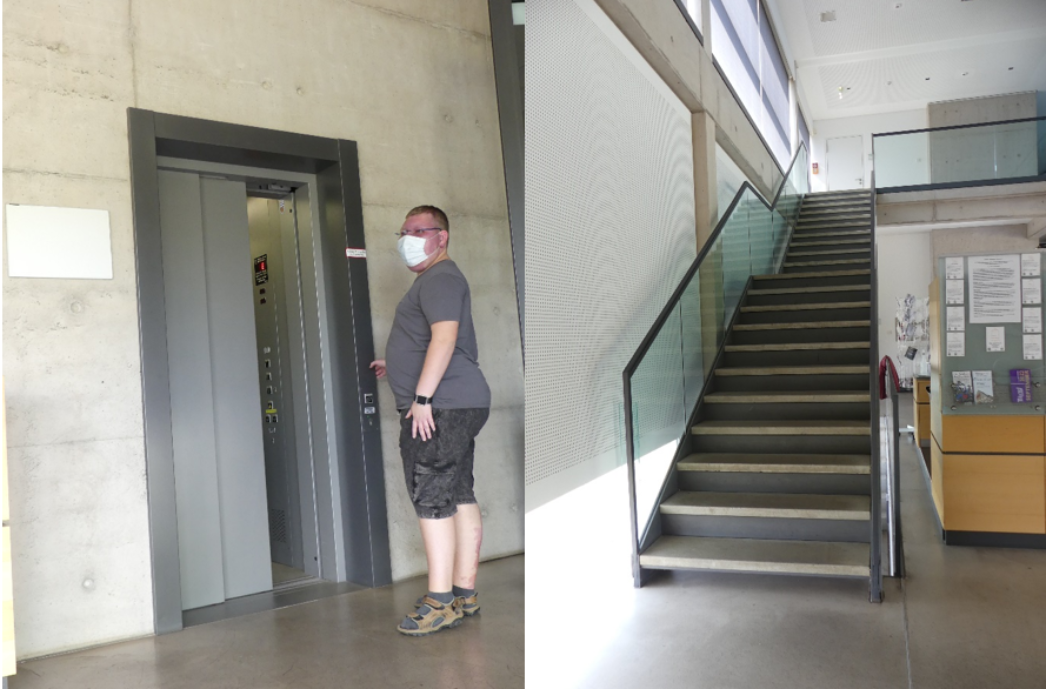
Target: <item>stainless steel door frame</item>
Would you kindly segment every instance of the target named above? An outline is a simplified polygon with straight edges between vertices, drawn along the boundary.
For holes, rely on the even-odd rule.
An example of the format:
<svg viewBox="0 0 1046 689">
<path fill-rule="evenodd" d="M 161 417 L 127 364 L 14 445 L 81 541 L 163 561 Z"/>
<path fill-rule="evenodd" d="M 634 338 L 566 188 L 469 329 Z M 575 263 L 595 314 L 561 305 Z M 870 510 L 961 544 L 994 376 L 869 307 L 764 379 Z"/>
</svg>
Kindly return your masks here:
<svg viewBox="0 0 1046 689">
<path fill-rule="evenodd" d="M 376 396 L 377 383 L 367 366 L 374 356 L 366 259 L 345 259 L 345 247 L 365 248 L 356 143 L 164 114 L 129 107 L 128 120 L 142 363 L 143 407 L 154 598 L 155 628 L 158 634 L 182 628 L 182 615 L 169 372 L 159 208 L 158 157 L 168 157 L 206 168 L 206 164 L 256 166 L 283 179 L 297 178 L 308 190 L 308 200 L 302 199 L 314 229 L 310 247 L 301 242 L 302 294 L 317 294 L 315 316 L 304 318 L 305 348 L 318 348 L 323 357 L 323 366 L 310 367 L 308 396 L 325 400 L 323 414 L 313 414 L 309 431 L 315 457 L 325 450 L 328 462 L 315 461 L 316 504 L 320 570 L 324 577 L 376 587 L 392 582 L 378 414 L 365 414 L 363 396 Z M 310 344 L 309 330 L 319 335 Z"/>
</svg>

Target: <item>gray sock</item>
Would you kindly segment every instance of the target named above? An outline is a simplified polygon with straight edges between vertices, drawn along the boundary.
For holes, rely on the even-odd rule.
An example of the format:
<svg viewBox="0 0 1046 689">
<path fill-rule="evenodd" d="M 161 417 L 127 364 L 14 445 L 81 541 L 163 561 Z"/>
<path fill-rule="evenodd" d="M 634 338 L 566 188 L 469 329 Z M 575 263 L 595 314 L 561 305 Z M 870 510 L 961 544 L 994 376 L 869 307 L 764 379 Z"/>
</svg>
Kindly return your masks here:
<svg viewBox="0 0 1046 689">
<path fill-rule="evenodd" d="M 448 592 L 438 593 L 429 591 L 427 595 L 431 598 L 443 604 L 449 604 L 453 602 L 456 594 L 453 592 Z"/>
<path fill-rule="evenodd" d="M 475 595 L 476 591 L 474 588 L 470 589 L 467 589 L 456 586 L 452 586 L 452 592 L 453 596 L 458 597 L 462 597 L 467 598 Z"/>
</svg>

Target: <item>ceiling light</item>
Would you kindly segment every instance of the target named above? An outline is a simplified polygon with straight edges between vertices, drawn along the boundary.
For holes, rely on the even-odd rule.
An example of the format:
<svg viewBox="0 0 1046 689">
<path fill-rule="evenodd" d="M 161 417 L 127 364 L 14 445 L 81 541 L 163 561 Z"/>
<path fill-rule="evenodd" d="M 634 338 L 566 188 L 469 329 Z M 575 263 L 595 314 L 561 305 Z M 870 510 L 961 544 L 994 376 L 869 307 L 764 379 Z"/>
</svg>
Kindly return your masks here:
<svg viewBox="0 0 1046 689">
<path fill-rule="evenodd" d="M 823 12 L 820 13 L 820 22 L 829 22 L 836 21 L 836 12 L 833 10 L 829 11 Z"/>
<path fill-rule="evenodd" d="M 1009 66 L 1008 71 L 1013 71 L 1014 69 L 1014 67 L 1010 67 Z"/>
<path fill-rule="evenodd" d="M 926 77 L 925 80 L 926 81 L 930 81 L 931 79 L 930 77 Z"/>
<path fill-rule="evenodd" d="M 964 71 L 961 76 L 965 77 L 969 75 L 969 73 L 968 71 Z"/>
</svg>

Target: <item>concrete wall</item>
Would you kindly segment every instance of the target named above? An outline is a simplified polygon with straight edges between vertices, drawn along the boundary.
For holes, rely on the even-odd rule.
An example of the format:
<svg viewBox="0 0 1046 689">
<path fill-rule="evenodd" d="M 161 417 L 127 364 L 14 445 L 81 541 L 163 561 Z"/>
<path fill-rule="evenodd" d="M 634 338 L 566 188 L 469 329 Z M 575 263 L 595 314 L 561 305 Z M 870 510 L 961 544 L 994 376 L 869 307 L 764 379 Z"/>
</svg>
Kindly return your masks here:
<svg viewBox="0 0 1046 689">
<path fill-rule="evenodd" d="M 522 367 L 486 2 L 433 3 L 422 0 L 164 2 L 160 0 L 11 0 L 4 3 L 4 202 L 108 209 L 111 214 L 115 277 L 112 281 L 24 280 L 4 278 L 4 352 L 8 395 L 15 590 L 20 655 L 29 657 L 152 632 L 151 588 L 126 113 L 131 107 L 358 141 L 377 352 L 382 353 L 396 303 L 413 278 L 397 257 L 393 235 L 408 207 L 429 202 L 446 208 L 452 220 L 451 253 L 471 281 L 482 365 L 494 391 L 494 411 L 477 445 L 477 493 L 487 517 L 484 558 L 522 550 Z M 417 525 L 403 489 L 393 399 L 384 385 L 380 392 L 393 573 L 398 580 L 424 571 L 425 562 Z"/>
<path fill-rule="evenodd" d="M 931 234 L 933 271 L 936 275 L 937 260 L 942 256 L 961 255 L 992 254 L 1005 252 L 1026 253 L 1035 250 L 1037 242 L 1028 238 L 1024 227 L 1020 225 L 1007 226 L 977 227 L 933 230 Z"/>
<path fill-rule="evenodd" d="M 950 126 L 975 124 L 1036 117 L 1037 109 L 1037 93 L 1033 91 L 1020 93 L 949 101 L 932 102 L 927 105 L 928 126 L 933 128 Z"/>
<path fill-rule="evenodd" d="M 866 187 L 870 186 L 873 168 L 872 153 L 872 134 L 927 128 L 927 118 L 925 110 L 912 110 L 885 114 L 831 119 L 827 120 L 817 120 L 812 123 L 810 165 L 816 162 L 819 166 L 819 174 L 811 176 L 811 192 L 822 192 L 827 190 L 826 143 L 827 139 L 862 135 L 864 155 L 864 178 Z"/>
</svg>

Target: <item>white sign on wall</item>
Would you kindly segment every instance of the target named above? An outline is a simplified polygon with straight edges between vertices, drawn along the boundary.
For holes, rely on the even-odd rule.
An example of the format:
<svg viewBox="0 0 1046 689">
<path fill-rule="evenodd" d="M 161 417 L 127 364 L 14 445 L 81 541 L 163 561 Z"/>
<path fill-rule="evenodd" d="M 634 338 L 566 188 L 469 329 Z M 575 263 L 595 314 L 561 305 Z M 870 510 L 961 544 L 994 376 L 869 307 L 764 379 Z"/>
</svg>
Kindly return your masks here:
<svg viewBox="0 0 1046 689">
<path fill-rule="evenodd" d="M 6 208 L 6 226 L 8 261 L 8 273 L 10 277 L 80 279 L 113 279 L 113 273 L 109 213 L 105 210 L 51 207 L 8 204 Z"/>
</svg>

